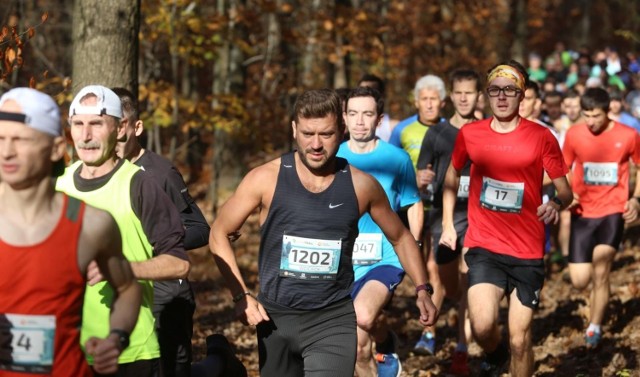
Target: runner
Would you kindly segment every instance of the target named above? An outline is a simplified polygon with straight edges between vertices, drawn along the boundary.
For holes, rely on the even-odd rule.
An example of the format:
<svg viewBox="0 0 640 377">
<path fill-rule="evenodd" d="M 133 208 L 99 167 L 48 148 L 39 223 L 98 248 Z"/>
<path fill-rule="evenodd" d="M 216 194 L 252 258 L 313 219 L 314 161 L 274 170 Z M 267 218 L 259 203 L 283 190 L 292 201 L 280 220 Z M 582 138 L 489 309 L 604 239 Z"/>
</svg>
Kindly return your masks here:
<svg viewBox="0 0 640 377">
<path fill-rule="evenodd" d="M 624 228 L 624 222 L 630 223 L 638 218 L 640 190 L 640 172 L 636 174 L 634 196 L 629 198 L 629 162 L 631 158 L 636 166 L 640 161 L 640 137 L 634 129 L 612 120 L 608 116 L 610 99 L 606 90 L 599 88 L 589 88 L 580 99 L 585 123 L 573 126 L 568 131 L 563 150 L 566 163 L 572 168 L 572 187 L 575 194 L 572 206 L 571 233 L 569 251 L 569 271 L 573 286 L 579 289 L 584 289 L 593 283 L 590 299 L 590 323 L 586 331 L 585 338 L 587 347 L 594 348 L 598 346 L 602 338 L 602 322 L 609 299 L 610 291 L 609 276 L 612 262 L 620 245 Z"/>
<path fill-rule="evenodd" d="M 356 364 L 356 372 L 359 377 L 372 376 L 399 376 L 402 368 L 396 351 L 395 333 L 391 336 L 382 309 L 390 303 L 394 290 L 401 282 L 404 276 L 404 272 L 391 243 L 387 240 L 379 226 L 374 222 L 369 214 L 364 214 L 360 219 L 358 225 L 360 233 L 356 241 L 353 253 L 354 275 L 355 284 L 351 294 L 353 298 L 357 321 L 358 349 Z M 384 101 L 377 90 L 365 87 L 354 88 L 347 98 L 345 117 L 345 122 L 351 136 L 350 140 L 341 144 L 337 155 L 348 160 L 350 165 L 372 175 L 383 187 L 393 210 L 397 211 L 400 207 L 408 207 L 410 230 L 415 239 L 420 239 L 423 223 L 424 209 L 417 190 L 414 169 L 408 154 L 376 137 L 377 127 L 382 120 Z M 374 355 L 372 339 L 375 343 L 378 355 Z M 378 361 L 376 372 L 376 357 Z"/>
<path fill-rule="evenodd" d="M 71 134 L 80 161 L 68 167 L 57 181 L 57 189 L 108 212 L 116 219 L 122 236 L 124 256 L 131 262 L 133 273 L 143 286 L 143 303 L 135 329 L 131 335 L 131 345 L 120 355 L 118 375 L 135 377 L 154 376 L 158 373 L 160 352 L 155 330 L 155 321 L 152 313 L 153 303 L 153 280 L 164 280 L 186 278 L 189 270 L 189 262 L 182 243 L 184 233 L 179 215 L 164 192 L 149 175 L 140 174 L 140 169 L 127 161 L 118 158 L 115 149 L 118 137 L 123 137 L 122 106 L 118 96 L 105 86 L 90 85 L 84 88 L 74 97 L 69 110 Z M 109 306 L 104 303 L 112 293 L 98 269 L 89 267 L 89 280 L 83 310 L 82 341 L 92 336 L 103 336 L 108 331 L 103 324 L 109 316 Z"/>
<path fill-rule="evenodd" d="M 433 169 L 435 176 L 431 179 L 427 176 L 419 182 L 421 190 L 425 190 L 428 184 L 433 184 L 434 196 L 433 206 L 429 218 L 429 227 L 434 240 L 439 240 L 442 232 L 442 196 L 444 179 L 451 160 L 451 156 L 459 129 L 466 124 L 477 120 L 474 115 L 477 101 L 481 90 L 479 74 L 474 71 L 462 69 L 453 72 L 450 78 L 451 92 L 450 97 L 455 111 L 453 116 L 446 122 L 442 122 L 430 129 L 425 136 L 417 164 L 418 171 Z M 433 253 L 444 289 L 440 292 L 435 292 L 433 297 L 435 305 L 440 309 L 445 296 L 458 300 L 458 341 L 449 372 L 458 375 L 469 375 L 467 344 L 471 336 L 468 329 L 466 297 L 467 279 L 467 267 L 461 255 L 466 251 L 462 245 L 468 225 L 467 216 L 467 206 L 469 182 L 469 163 L 463 169 L 454 215 L 454 223 L 458 238 L 458 242 L 454 250 L 434 243 Z M 428 347 L 427 352 L 431 354 L 435 353 L 435 327 L 424 332 L 421 340 L 414 349 L 419 349 L 422 343 Z"/>
<path fill-rule="evenodd" d="M 112 315 L 102 324 L 106 329 L 104 336 L 90 338 L 83 342 L 86 353 L 93 356 L 95 371 L 106 374 L 116 372 L 118 355 L 127 347 L 128 338 L 135 325 L 141 301 L 141 291 L 121 250 L 120 234 L 113 218 L 109 214 L 55 191 L 52 178 L 58 175 L 64 168 L 65 141 L 61 126 L 58 107 L 51 97 L 33 89 L 17 88 L 9 91 L 0 98 L 0 261 L 0 343 L 3 347 L 0 357 L 0 375 L 9 377 L 30 376 L 50 376 L 57 377 L 93 375 L 81 350 L 79 329 L 82 319 L 80 315 L 86 282 L 84 277 L 90 261 L 95 259 L 114 290 Z"/>
<path fill-rule="evenodd" d="M 437 318 L 437 312 L 427 292 L 425 268 L 414 238 L 391 209 L 384 191 L 374 178 L 351 166 L 336 154 L 343 132 L 338 116 L 342 113 L 337 93 L 327 89 L 307 91 L 299 97 L 294 107 L 293 134 L 299 149 L 258 167 L 249 172 L 232 196 L 221 209 L 212 227 L 210 239 L 210 248 L 232 294 L 236 312 L 243 323 L 257 327 L 261 376 L 353 376 L 356 357 L 356 320 L 351 293 L 353 282 L 352 250 L 358 231 L 358 218 L 368 212 L 394 246 L 403 266 L 415 284 L 421 325 L 432 325 Z M 262 235 L 259 258 L 260 292 L 256 299 L 248 290 L 238 266 L 229 238 L 257 208 L 259 212 Z"/>
<path fill-rule="evenodd" d="M 181 174 L 168 160 L 154 152 L 142 148 L 138 138 L 144 130 L 143 122 L 138 118 L 138 103 L 130 91 L 123 88 L 113 88 L 114 93 L 118 95 L 122 103 L 125 134 L 118 142 L 117 148 L 118 156 L 128 160 L 150 175 L 165 192 L 179 212 L 185 232 L 184 246 L 187 251 L 207 245 L 210 228 L 202 213 L 189 193 Z M 191 368 L 192 354 L 191 340 L 193 332 L 193 316 L 195 309 L 195 298 L 188 279 L 161 280 L 154 283 L 154 314 L 161 355 L 161 362 L 164 377 L 183 376 L 188 377 Z"/>
<path fill-rule="evenodd" d="M 520 117 L 518 112 L 528 78 L 525 69 L 517 62 L 511 61 L 496 66 L 488 72 L 486 90 L 493 114 L 491 118 L 468 124 L 461 128 L 456 141 L 451 163 L 445 178 L 443 197 L 443 232 L 439 243 L 452 249 L 457 248 L 457 234 L 454 224 L 454 210 L 462 168 L 471 160 L 471 167 L 468 214 L 469 226 L 463 245 L 469 248 L 465 256 L 469 271 L 468 305 L 473 337 L 487 355 L 480 369 L 483 376 L 498 376 L 508 357 L 509 348 L 501 339 L 498 324 L 499 304 L 503 297 L 509 297 L 508 322 L 511 357 L 510 370 L 512 376 L 531 376 L 533 372 L 533 353 L 531 341 L 531 324 L 544 280 L 543 244 L 544 240 L 544 224 L 557 221 L 560 210 L 571 202 L 572 194 L 565 176 L 567 172 L 558 143 L 549 130 Z M 543 205 L 541 196 L 542 180 L 545 170 L 551 178 L 558 192 L 556 197 Z"/>
<path fill-rule="evenodd" d="M 393 130 L 398 123 L 398 119 L 392 119 L 389 114 L 383 113 L 382 119 L 379 123 L 376 129 L 375 134 L 378 138 L 386 142 L 388 142 Z M 364 74 L 359 81 L 357 86 L 371 87 L 379 91 L 383 99 L 385 98 L 385 82 L 379 77 L 372 74 Z"/>
</svg>

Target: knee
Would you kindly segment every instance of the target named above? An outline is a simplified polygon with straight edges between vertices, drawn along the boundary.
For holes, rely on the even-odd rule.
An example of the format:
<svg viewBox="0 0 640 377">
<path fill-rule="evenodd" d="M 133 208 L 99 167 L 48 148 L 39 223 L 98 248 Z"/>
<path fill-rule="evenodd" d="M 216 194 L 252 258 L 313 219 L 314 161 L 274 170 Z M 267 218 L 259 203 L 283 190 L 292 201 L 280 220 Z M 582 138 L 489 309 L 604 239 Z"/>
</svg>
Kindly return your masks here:
<svg viewBox="0 0 640 377">
<path fill-rule="evenodd" d="M 480 319 L 474 318 L 471 322 L 471 326 L 472 332 L 474 337 L 480 340 L 488 339 L 492 337 L 495 331 L 496 324 L 492 323 L 492 321 L 485 319 Z"/>
<path fill-rule="evenodd" d="M 590 274 L 582 273 L 570 270 L 570 275 L 572 286 L 577 289 L 581 290 L 585 289 L 588 285 L 591 279 L 590 278 Z"/>
<path fill-rule="evenodd" d="M 527 332 L 518 332 L 520 333 L 510 335 L 510 349 L 512 356 L 518 359 L 522 359 L 529 351 L 531 349 L 531 345 L 530 334 Z"/>
</svg>

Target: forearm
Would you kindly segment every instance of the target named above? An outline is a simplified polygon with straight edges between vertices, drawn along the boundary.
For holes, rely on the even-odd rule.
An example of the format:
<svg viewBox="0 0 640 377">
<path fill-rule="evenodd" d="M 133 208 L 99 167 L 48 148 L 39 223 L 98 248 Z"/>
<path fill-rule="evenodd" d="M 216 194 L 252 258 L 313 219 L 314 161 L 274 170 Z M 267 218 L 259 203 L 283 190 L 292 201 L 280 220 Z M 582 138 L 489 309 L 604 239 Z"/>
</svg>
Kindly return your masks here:
<svg viewBox="0 0 640 377">
<path fill-rule="evenodd" d="M 226 234 L 214 234 L 213 229 L 211 235 L 209 242 L 210 249 L 219 270 L 225 280 L 227 286 L 233 297 L 248 290 L 242 277 L 231 243 Z"/>
<path fill-rule="evenodd" d="M 459 184 L 460 179 L 458 173 L 451 164 L 448 169 L 445 177 L 443 193 L 443 214 L 442 221 L 443 227 L 453 226 L 453 217 Z"/>
<path fill-rule="evenodd" d="M 425 263 L 415 241 L 409 233 L 405 232 L 398 242 L 394 247 L 403 268 L 415 285 L 420 285 L 428 282 L 426 267 Z"/>
<path fill-rule="evenodd" d="M 410 231 L 413 236 L 415 240 L 422 240 L 422 231 L 424 223 L 424 207 L 421 199 L 409 208 L 407 212 L 409 227 Z"/>
<path fill-rule="evenodd" d="M 640 166 L 636 166 L 637 171 L 636 172 L 635 184 L 635 188 L 633 192 L 632 196 L 636 198 L 640 198 Z"/>
<path fill-rule="evenodd" d="M 189 261 L 184 260 L 168 254 L 162 254 L 145 261 L 137 262 L 132 262 L 131 265 L 134 275 L 137 279 L 146 280 L 161 280 L 184 279 L 188 276 L 190 265 Z"/>
<path fill-rule="evenodd" d="M 119 329 L 131 333 L 135 326 L 137 321 L 141 303 L 141 287 L 136 280 L 131 280 L 127 285 L 119 288 L 114 299 L 111 309 L 110 322 L 110 329 Z"/>
</svg>

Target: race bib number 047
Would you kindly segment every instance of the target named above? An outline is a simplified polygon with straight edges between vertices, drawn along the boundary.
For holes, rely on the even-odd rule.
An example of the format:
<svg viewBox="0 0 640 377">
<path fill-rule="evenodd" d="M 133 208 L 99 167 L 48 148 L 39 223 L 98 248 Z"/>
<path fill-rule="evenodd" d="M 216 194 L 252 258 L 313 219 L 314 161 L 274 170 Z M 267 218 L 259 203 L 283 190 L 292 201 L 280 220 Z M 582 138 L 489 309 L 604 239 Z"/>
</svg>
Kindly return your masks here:
<svg viewBox="0 0 640 377">
<path fill-rule="evenodd" d="M 356 239 L 354 245 L 352 259 L 354 265 L 369 265 L 374 264 L 382 260 L 382 234 L 378 233 L 361 233 Z"/>
<path fill-rule="evenodd" d="M 4 314 L 0 314 L 0 369 L 19 372 L 49 374 L 53 365 L 55 328 L 56 328 L 55 316 L 45 315 Z"/>
<path fill-rule="evenodd" d="M 285 235 L 283 238 L 282 251 L 279 276 L 316 280 L 335 280 L 337 275 L 341 252 L 342 243 L 341 240 L 324 240 L 299 237 Z"/>
</svg>

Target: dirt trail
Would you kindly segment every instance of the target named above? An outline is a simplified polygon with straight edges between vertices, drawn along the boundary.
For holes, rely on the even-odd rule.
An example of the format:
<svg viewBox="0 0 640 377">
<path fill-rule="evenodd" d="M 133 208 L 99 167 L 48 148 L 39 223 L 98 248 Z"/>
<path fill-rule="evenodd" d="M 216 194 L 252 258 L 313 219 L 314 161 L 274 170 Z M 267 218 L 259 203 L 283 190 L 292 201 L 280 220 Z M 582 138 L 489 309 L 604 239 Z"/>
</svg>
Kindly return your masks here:
<svg viewBox="0 0 640 377">
<path fill-rule="evenodd" d="M 583 332 L 586 327 L 587 295 L 572 288 L 568 280 L 567 272 L 555 266 L 549 268 L 548 278 L 541 295 L 541 305 L 534 318 L 533 331 L 536 376 L 640 376 L 640 247 L 630 245 L 638 245 L 636 233 L 628 232 L 625 250 L 617 254 L 613 268 L 611 286 L 611 298 L 604 327 L 605 333 L 602 345 L 597 351 L 587 351 L 584 345 Z M 220 276 L 207 249 L 202 249 L 191 253 L 193 267 L 191 275 L 198 305 L 195 317 L 194 352 L 196 361 L 205 355 L 204 339 L 212 333 L 222 333 L 234 344 L 238 355 L 247 368 L 250 376 L 258 376 L 258 356 L 254 329 L 244 326 L 234 319 L 233 308 L 229 294 L 224 287 Z M 417 320 L 418 312 L 414 305 L 413 288 L 408 278 L 398 288 L 389 312 L 389 322 L 400 339 L 399 354 L 403 363 L 402 376 L 445 376 L 452 350 L 455 345 L 455 316 L 450 304 L 445 302 L 438 324 L 437 351 L 436 356 L 418 356 L 412 354 L 411 349 L 420 332 L 420 326 Z M 243 235 L 237 243 L 237 253 L 240 266 L 251 289 L 256 290 L 258 233 L 254 222 L 249 221 L 243 229 Z M 470 347 L 470 365 L 472 371 L 477 369 L 481 361 L 480 348 L 473 343 Z M 503 308 L 500 315 L 503 324 L 507 311 Z"/>
</svg>

